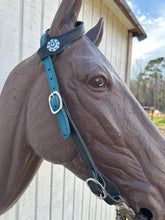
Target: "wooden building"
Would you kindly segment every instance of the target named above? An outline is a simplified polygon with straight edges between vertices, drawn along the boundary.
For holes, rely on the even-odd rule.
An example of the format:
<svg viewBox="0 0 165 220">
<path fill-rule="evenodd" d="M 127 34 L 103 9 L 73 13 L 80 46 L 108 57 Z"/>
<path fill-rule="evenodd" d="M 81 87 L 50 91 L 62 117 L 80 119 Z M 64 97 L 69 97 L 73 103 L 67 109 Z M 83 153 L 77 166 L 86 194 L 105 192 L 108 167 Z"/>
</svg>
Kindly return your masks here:
<svg viewBox="0 0 165 220">
<path fill-rule="evenodd" d="M 13 208 L 4 215 L 0 216 L 0 220 L 63 220 L 67 219 L 76 220 L 100 220 L 115 219 L 115 214 L 114 207 L 110 207 L 105 204 L 91 195 L 88 189 L 83 182 L 61 166 L 52 164 L 48 162 L 44 162 L 38 173 L 25 193 Z M 0 0 L 0 88 L 0 92 L 10 71 L 22 60 L 33 54 L 39 47 L 39 43 L 41 35 L 50 25 L 61 0 Z M 146 39 L 146 34 L 135 17 L 125 0 L 84 0 L 79 19 L 85 22 L 86 31 L 88 31 L 99 19 L 102 16 L 105 22 L 103 39 L 99 47 L 102 52 L 109 60 L 122 79 L 129 85 L 132 44 L 132 37 L 136 36 L 140 40 Z"/>
</svg>

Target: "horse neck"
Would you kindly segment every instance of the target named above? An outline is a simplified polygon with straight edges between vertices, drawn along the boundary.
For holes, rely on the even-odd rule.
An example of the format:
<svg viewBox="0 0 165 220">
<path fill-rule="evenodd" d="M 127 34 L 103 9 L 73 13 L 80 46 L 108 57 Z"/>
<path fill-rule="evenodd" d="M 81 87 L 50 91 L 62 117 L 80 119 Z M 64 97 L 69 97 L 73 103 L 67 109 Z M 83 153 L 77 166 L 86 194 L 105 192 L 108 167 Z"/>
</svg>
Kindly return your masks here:
<svg viewBox="0 0 165 220">
<path fill-rule="evenodd" d="M 22 193 L 37 169 L 41 161 L 41 159 L 36 155 L 34 153 L 28 144 L 26 138 L 26 109 L 30 92 L 39 75 L 37 71 L 35 72 L 37 68 L 38 59 L 36 54 L 31 57 L 20 64 L 12 71 L 7 80 L 1 94 L 0 99 L 0 163 L 0 213 L 2 213 L 16 200 L 17 200 Z"/>
</svg>

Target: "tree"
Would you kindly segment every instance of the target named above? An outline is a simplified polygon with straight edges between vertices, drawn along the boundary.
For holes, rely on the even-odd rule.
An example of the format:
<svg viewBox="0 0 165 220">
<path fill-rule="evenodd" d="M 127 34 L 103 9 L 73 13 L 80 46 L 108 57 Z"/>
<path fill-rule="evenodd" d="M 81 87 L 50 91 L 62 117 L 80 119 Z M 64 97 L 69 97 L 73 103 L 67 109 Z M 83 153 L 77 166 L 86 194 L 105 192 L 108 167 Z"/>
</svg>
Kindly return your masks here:
<svg viewBox="0 0 165 220">
<path fill-rule="evenodd" d="M 137 99 L 139 100 L 140 88 L 141 78 L 142 77 L 138 74 L 144 70 L 144 64 L 142 59 L 136 59 L 134 62 L 133 66 L 132 67 L 133 78 L 136 78 L 132 80 L 131 79 L 132 87 L 134 87 L 134 93 Z"/>
<path fill-rule="evenodd" d="M 154 106 L 157 110 L 158 107 L 157 102 L 157 93 L 158 79 L 162 79 L 163 77 L 162 72 L 162 68 L 164 68 L 165 66 L 165 58 L 163 57 L 158 58 L 153 60 L 150 60 L 145 68 L 145 72 L 149 72 L 150 73 L 149 76 L 154 82 Z"/>
<path fill-rule="evenodd" d="M 140 71 L 136 74 L 136 79 L 131 80 L 131 87 L 130 87 L 132 91 L 138 100 L 144 106 L 156 107 L 154 109 L 165 110 L 165 57 L 161 57 L 159 58 L 150 60 L 144 68 L 142 70 L 141 65 L 135 69 Z M 136 64 L 138 64 L 137 61 Z"/>
</svg>

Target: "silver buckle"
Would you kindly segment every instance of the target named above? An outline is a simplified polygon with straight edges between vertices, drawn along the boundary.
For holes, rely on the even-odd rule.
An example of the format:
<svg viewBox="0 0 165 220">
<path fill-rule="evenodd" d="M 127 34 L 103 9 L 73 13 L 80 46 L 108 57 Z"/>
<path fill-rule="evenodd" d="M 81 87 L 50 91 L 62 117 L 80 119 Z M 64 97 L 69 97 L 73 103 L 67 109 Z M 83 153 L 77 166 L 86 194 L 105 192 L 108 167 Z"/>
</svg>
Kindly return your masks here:
<svg viewBox="0 0 165 220">
<path fill-rule="evenodd" d="M 101 199 L 105 199 L 107 196 L 107 192 L 103 186 L 100 182 L 93 178 L 88 178 L 86 181 L 86 183 L 90 189 L 89 182 L 91 181 L 95 183 L 101 188 L 103 195 L 100 194 L 100 196 L 98 196 L 92 192 L 97 198 Z"/>
<path fill-rule="evenodd" d="M 62 99 L 60 93 L 57 91 L 53 91 L 55 92 L 52 92 L 49 96 L 48 100 L 50 109 L 52 113 L 52 114 L 56 114 L 61 110 L 63 106 L 62 105 Z M 50 103 L 51 98 L 55 96 L 56 95 L 57 95 L 59 100 L 59 107 L 55 112 L 53 109 Z"/>
</svg>

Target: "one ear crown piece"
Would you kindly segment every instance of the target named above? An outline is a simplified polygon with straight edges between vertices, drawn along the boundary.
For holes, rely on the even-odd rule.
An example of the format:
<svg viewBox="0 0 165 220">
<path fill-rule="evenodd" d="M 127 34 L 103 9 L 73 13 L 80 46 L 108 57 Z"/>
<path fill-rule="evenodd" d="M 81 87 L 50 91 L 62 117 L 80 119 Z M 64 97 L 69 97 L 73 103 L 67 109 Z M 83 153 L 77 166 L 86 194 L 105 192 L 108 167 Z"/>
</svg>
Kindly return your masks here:
<svg viewBox="0 0 165 220">
<path fill-rule="evenodd" d="M 63 34 L 68 31 L 74 28 L 77 21 L 77 20 L 82 3 L 82 0 L 63 0 L 57 12 L 53 21 L 50 29 L 49 36 L 53 36 Z M 90 30 L 86 33 L 86 36 L 97 46 L 99 45 L 102 39 L 103 34 L 103 30 L 104 20 L 105 19 L 101 18 L 100 19 L 96 25 Z"/>
</svg>

